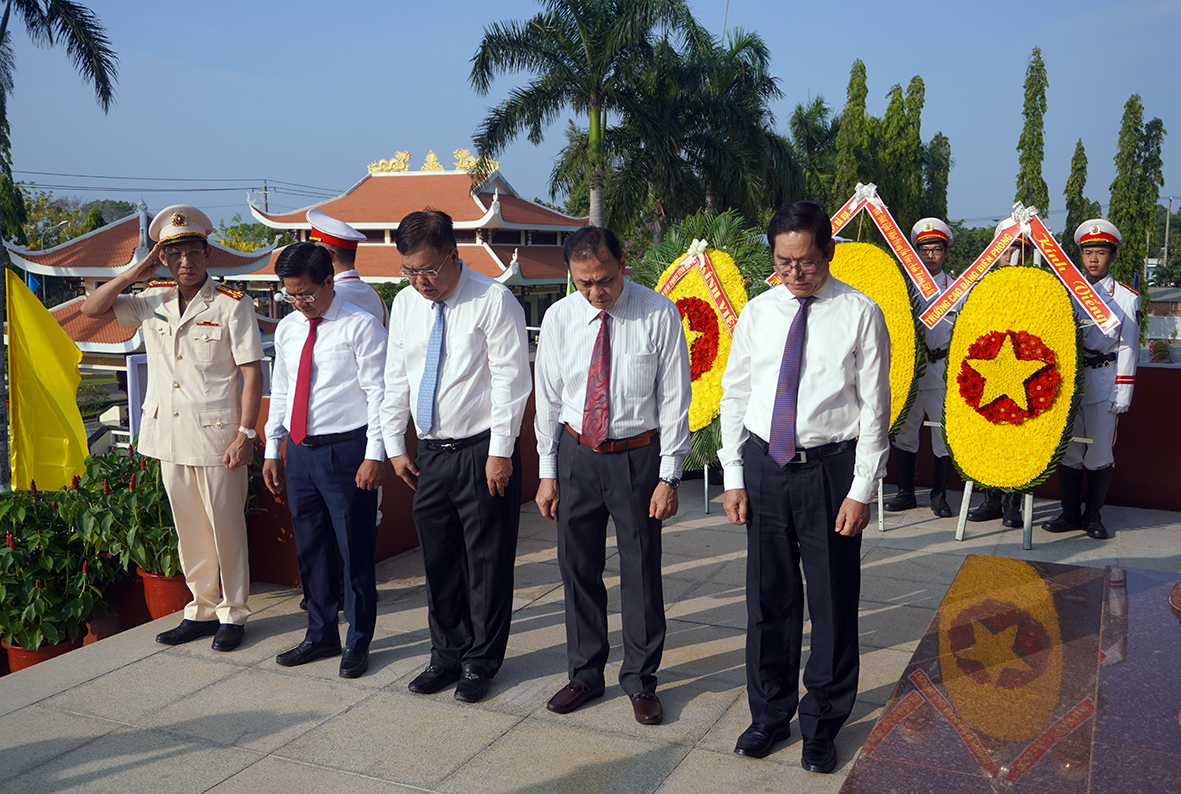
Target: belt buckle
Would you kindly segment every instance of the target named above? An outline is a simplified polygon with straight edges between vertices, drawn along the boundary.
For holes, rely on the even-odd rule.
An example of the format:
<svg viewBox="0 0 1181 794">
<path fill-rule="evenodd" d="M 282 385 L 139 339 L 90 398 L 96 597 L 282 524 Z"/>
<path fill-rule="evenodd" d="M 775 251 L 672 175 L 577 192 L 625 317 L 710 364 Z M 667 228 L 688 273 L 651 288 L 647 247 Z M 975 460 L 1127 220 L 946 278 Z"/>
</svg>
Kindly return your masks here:
<svg viewBox="0 0 1181 794">
<path fill-rule="evenodd" d="M 797 463 L 806 464 L 808 460 L 807 450 L 798 450 L 796 454 L 798 459 Z"/>
</svg>

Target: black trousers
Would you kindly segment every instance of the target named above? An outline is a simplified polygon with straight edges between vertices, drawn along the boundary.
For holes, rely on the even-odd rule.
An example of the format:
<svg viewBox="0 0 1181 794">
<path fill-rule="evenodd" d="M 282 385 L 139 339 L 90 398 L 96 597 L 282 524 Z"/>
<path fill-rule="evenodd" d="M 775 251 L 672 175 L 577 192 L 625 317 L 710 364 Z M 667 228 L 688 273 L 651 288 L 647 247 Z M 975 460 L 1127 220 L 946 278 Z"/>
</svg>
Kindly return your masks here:
<svg viewBox="0 0 1181 794">
<path fill-rule="evenodd" d="M 650 500 L 659 478 L 659 447 L 656 443 L 620 453 L 596 453 L 562 430 L 558 450 L 558 558 L 565 590 L 568 678 L 595 690 L 604 685 L 604 669 L 610 650 L 607 627 L 607 593 L 603 582 L 607 517 L 614 520 L 620 563 L 624 656 L 619 683 L 627 694 L 656 690 L 656 672 L 661 661 L 666 631 L 661 574 L 661 521 L 648 517 Z"/>
<path fill-rule="evenodd" d="M 745 484 L 750 505 L 750 521 L 748 525 L 746 673 L 752 721 L 779 727 L 787 725 L 798 709 L 801 733 L 807 738 L 834 738 L 850 714 L 856 697 L 859 671 L 858 640 L 858 605 L 860 585 L 860 536 L 846 537 L 834 532 L 835 518 L 853 480 L 854 449 L 809 463 L 778 466 L 756 442 L 750 439 L 744 447 Z M 802 642 L 804 585 L 800 564 L 806 581 L 811 628 L 810 655 L 802 678 L 808 694 L 800 701 L 798 684 Z"/>
<path fill-rule="evenodd" d="M 373 636 L 376 617 L 375 551 L 377 492 L 359 489 L 355 482 L 357 471 L 364 459 L 367 440 L 363 433 L 356 438 L 318 447 L 307 447 L 288 442 L 285 469 L 286 489 L 297 547 L 297 557 L 305 595 L 308 600 L 308 627 L 306 639 L 319 643 L 339 643 L 338 619 L 341 587 L 338 557 L 344 561 L 344 614 L 349 625 L 345 646 L 367 651 Z"/>
<path fill-rule="evenodd" d="M 424 560 L 428 600 L 428 620 L 432 641 L 431 664 L 455 671 L 469 663 L 479 666 L 488 677 L 494 676 L 503 662 L 511 622 L 514 568 L 519 521 L 522 482 L 519 438 L 511 458 L 513 471 L 504 496 L 490 496 L 485 473 L 490 442 L 487 438 L 454 452 L 428 449 L 424 441 L 419 443 L 415 461 L 420 473 L 413 504 L 413 515 Z"/>
</svg>

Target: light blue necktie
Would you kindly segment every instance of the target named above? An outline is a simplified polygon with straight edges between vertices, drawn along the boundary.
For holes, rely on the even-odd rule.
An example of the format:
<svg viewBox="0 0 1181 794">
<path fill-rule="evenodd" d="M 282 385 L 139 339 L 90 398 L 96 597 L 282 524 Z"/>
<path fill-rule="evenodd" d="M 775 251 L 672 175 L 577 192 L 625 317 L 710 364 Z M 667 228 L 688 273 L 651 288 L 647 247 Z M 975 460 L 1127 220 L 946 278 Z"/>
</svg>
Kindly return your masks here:
<svg viewBox="0 0 1181 794">
<path fill-rule="evenodd" d="M 442 358 L 444 334 L 444 303 L 440 301 L 433 304 L 436 313 L 429 337 L 424 371 L 418 395 L 416 422 L 422 433 L 426 434 L 430 432 L 434 421 L 434 408 L 440 363 Z"/>
</svg>

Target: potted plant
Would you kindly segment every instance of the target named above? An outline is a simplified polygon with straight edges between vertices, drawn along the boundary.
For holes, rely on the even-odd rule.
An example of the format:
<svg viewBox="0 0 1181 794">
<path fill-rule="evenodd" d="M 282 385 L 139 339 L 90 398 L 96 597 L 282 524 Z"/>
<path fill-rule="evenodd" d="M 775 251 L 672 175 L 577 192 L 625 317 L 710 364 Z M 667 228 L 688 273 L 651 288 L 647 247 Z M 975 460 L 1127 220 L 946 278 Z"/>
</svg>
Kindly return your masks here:
<svg viewBox="0 0 1181 794">
<path fill-rule="evenodd" d="M 112 578 L 115 570 L 111 560 L 101 549 L 101 539 L 94 529 L 67 522 L 63 514 L 64 492 L 39 493 L 32 482 L 29 490 L 0 494 L 0 531 L 5 538 L 0 550 L 0 643 L 7 651 L 11 670 L 16 671 L 80 646 L 88 621 L 103 614 L 103 588 Z"/>
<path fill-rule="evenodd" d="M 116 557 L 124 569 L 131 571 L 133 564 L 143 581 L 145 599 L 152 618 L 159 618 L 182 609 L 192 599 L 181 570 L 177 538 L 170 505 L 162 482 L 159 461 L 137 454 L 129 444 L 126 455 L 118 451 L 88 457 L 80 491 L 92 494 L 96 508 L 83 512 L 80 517 L 82 524 L 93 528 L 97 534 L 106 539 L 107 550 Z"/>
</svg>

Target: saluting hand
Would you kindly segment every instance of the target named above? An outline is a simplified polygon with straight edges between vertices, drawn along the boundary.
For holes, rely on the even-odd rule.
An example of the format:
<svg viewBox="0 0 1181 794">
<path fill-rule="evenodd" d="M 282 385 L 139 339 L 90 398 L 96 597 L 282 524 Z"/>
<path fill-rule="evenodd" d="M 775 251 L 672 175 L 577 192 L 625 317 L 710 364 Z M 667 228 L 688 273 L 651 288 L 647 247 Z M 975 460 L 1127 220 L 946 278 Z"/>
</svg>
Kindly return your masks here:
<svg viewBox="0 0 1181 794">
<path fill-rule="evenodd" d="M 157 242 L 150 252 L 142 259 L 135 263 L 129 271 L 132 283 L 148 280 L 154 275 L 161 265 L 161 259 L 162 245 Z"/>
<path fill-rule="evenodd" d="M 407 454 L 389 458 L 396 475 L 406 483 L 413 492 L 417 490 L 418 477 L 420 473 Z"/>
</svg>

